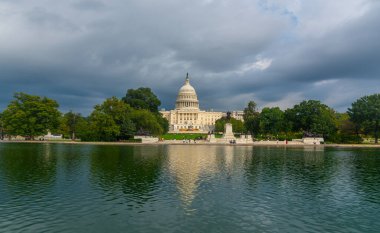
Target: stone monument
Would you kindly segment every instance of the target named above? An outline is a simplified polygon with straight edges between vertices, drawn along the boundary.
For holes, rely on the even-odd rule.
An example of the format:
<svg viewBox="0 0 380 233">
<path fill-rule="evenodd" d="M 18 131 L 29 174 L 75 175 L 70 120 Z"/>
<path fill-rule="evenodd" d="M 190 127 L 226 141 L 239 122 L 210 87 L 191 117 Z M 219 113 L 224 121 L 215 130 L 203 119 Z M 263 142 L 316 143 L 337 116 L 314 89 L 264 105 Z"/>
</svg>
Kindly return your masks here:
<svg viewBox="0 0 380 233">
<path fill-rule="evenodd" d="M 236 139 L 233 133 L 232 128 L 232 124 L 230 123 L 226 123 L 225 126 L 225 130 L 222 138 L 228 140 L 234 140 Z"/>
</svg>

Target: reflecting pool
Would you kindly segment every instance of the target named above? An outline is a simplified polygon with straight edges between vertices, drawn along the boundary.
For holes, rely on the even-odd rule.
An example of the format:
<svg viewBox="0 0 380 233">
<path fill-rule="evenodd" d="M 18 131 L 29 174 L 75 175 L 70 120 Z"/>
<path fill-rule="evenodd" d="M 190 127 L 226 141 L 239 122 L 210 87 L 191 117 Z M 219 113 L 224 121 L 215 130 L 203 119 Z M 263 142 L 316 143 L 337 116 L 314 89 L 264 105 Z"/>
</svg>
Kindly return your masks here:
<svg viewBox="0 0 380 233">
<path fill-rule="evenodd" d="M 0 232 L 208 232 L 380 232 L 380 149 L 372 148 L 269 147 L 197 145 L 176 145 L 132 146 L 0 143 Z"/>
</svg>

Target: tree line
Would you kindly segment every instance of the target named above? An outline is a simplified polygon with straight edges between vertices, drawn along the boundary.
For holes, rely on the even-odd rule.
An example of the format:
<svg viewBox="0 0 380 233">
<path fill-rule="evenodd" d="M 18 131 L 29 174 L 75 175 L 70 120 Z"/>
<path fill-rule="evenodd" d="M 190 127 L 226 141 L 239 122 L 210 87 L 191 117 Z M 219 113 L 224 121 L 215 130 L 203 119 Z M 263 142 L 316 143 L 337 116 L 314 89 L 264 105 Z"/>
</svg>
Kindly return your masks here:
<svg viewBox="0 0 380 233">
<path fill-rule="evenodd" d="M 158 107 L 162 104 L 150 88 L 139 88 L 137 89 L 129 89 L 124 97 L 120 99 L 116 97 L 107 98 L 103 103 L 96 105 L 90 115 L 85 117 L 78 113 L 72 111 L 62 114 L 58 109 L 59 105 L 56 101 L 45 97 L 35 96 L 24 93 L 15 93 L 14 98 L 0 115 L 0 129 L 2 140 L 5 136 L 24 136 L 25 138 L 33 140 L 38 136 L 46 135 L 48 131 L 58 134 L 63 134 L 65 138 L 69 138 L 73 140 L 79 138 L 84 141 L 118 141 L 131 139 L 135 134 L 146 135 L 160 135 L 168 132 L 168 122 L 159 112 Z"/>
<path fill-rule="evenodd" d="M 45 97 L 35 96 L 24 93 L 15 93 L 14 98 L 0 115 L 0 138 L 2 139 L 6 136 L 23 136 L 32 140 L 38 136 L 44 135 L 48 132 L 63 134 L 65 138 L 75 139 L 79 138 L 84 141 L 114 141 L 129 140 L 135 135 L 161 135 L 167 133 L 169 126 L 168 121 L 160 114 L 158 109 L 161 103 L 155 94 L 148 88 L 141 88 L 135 89 L 129 89 L 123 98 L 112 97 L 106 99 L 103 103 L 96 105 L 90 115 L 86 117 L 72 111 L 62 114 L 58 109 L 59 105 L 56 101 Z M 373 137 L 378 144 L 380 116 L 380 94 L 376 94 L 358 98 L 345 113 L 339 113 L 332 108 L 316 100 L 305 100 L 284 111 L 277 107 L 264 107 L 260 113 L 254 101 L 250 101 L 244 111 L 244 122 L 232 118 L 228 120 L 225 116 L 215 122 L 215 131 L 223 131 L 226 122 L 232 122 L 234 133 L 249 133 L 257 139 L 270 139 L 289 140 L 306 136 L 317 136 L 324 137 L 326 141 L 341 143 L 360 143 L 363 137 Z"/>
<path fill-rule="evenodd" d="M 355 101 L 345 113 L 340 113 L 317 100 L 306 100 L 283 111 L 278 107 L 264 107 L 260 113 L 258 110 L 257 105 L 254 101 L 250 101 L 244 111 L 244 123 L 235 119 L 231 119 L 234 133 L 250 133 L 257 139 L 270 139 L 289 140 L 305 136 L 318 137 L 324 137 L 326 141 L 338 143 L 361 143 L 363 137 L 373 137 L 378 144 L 380 116 L 380 94 L 365 96 Z M 226 116 L 216 121 L 216 131 L 223 131 L 224 125 L 227 121 Z"/>
</svg>

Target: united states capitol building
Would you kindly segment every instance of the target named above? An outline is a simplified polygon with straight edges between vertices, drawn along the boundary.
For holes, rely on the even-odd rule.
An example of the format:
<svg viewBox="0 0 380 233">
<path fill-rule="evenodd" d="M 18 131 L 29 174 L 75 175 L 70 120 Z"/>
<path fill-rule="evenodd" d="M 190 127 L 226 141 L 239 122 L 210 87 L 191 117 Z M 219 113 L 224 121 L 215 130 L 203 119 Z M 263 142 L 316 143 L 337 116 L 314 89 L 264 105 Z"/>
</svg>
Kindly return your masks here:
<svg viewBox="0 0 380 233">
<path fill-rule="evenodd" d="M 207 111 L 201 110 L 200 111 L 198 98 L 195 89 L 191 86 L 190 81 L 188 75 L 186 77 L 185 84 L 180 88 L 178 93 L 174 110 L 166 111 L 160 111 L 163 116 L 169 121 L 169 133 L 176 133 L 197 132 L 206 133 L 214 130 L 215 122 L 216 121 L 226 114 L 222 112 Z"/>
</svg>

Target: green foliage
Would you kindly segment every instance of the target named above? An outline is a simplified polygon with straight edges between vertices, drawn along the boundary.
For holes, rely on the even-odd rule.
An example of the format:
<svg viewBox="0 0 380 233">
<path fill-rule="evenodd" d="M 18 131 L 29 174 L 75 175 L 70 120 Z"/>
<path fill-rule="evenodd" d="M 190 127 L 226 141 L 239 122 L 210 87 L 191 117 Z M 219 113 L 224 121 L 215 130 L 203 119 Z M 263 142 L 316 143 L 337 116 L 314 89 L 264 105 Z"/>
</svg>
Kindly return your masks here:
<svg viewBox="0 0 380 233">
<path fill-rule="evenodd" d="M 134 124 L 136 125 L 136 129 L 138 133 L 141 133 L 157 135 L 168 132 L 169 128 L 169 124 L 167 120 L 159 113 L 158 108 L 161 104 L 160 100 L 157 97 L 151 90 L 150 88 L 144 88 L 143 87 L 136 89 L 128 89 L 126 96 L 122 100 L 126 103 L 130 105 L 135 111 L 132 115 Z M 146 117 L 146 119 L 142 119 L 138 117 Z"/>
<path fill-rule="evenodd" d="M 285 112 L 285 119 L 289 122 L 291 122 L 292 129 L 295 131 L 303 131 L 310 134 L 317 135 L 321 135 L 325 137 L 336 132 L 335 119 L 335 111 L 327 106 L 316 100 L 310 100 L 306 101 L 302 101 L 300 104 L 296 105 L 291 109 L 287 109 Z"/>
<path fill-rule="evenodd" d="M 81 116 L 81 114 L 70 111 L 70 112 L 64 114 L 61 120 L 60 128 L 59 133 L 64 134 L 62 135 L 66 138 L 70 138 L 72 140 L 80 139 L 85 141 L 92 137 L 91 135 L 93 134 L 92 130 L 90 126 L 89 119 Z"/>
<path fill-rule="evenodd" d="M 159 135 L 168 131 L 168 124 L 167 120 L 163 118 L 161 114 L 157 112 L 151 112 L 147 109 L 135 109 L 123 101 L 115 97 L 107 99 L 100 105 L 96 105 L 93 112 L 91 114 L 87 126 L 83 123 L 83 127 L 91 130 L 83 130 L 82 140 L 93 141 L 107 141 L 130 140 L 134 135 L 138 134 Z"/>
<path fill-rule="evenodd" d="M 277 134 L 272 134 L 268 133 L 264 134 L 256 134 L 255 139 L 258 140 L 278 140 L 282 141 L 286 140 L 290 141 L 294 139 L 299 139 L 303 137 L 303 133 L 299 132 L 293 132 L 289 131 L 291 132 L 281 132 Z"/>
<path fill-rule="evenodd" d="M 120 134 L 120 127 L 119 127 L 111 116 L 103 112 L 96 111 L 91 114 L 90 119 L 91 124 L 90 126 L 92 130 L 93 134 L 92 133 L 91 139 L 98 141 L 115 141 Z"/>
<path fill-rule="evenodd" d="M 57 129 L 59 125 L 60 112 L 58 110 L 58 103 L 54 100 L 44 97 L 29 95 L 21 92 L 14 95 L 14 99 L 10 103 L 3 113 L 3 121 L 7 134 L 16 136 L 17 135 L 33 138 L 37 136 L 45 135 L 48 131 L 48 130 L 53 131 Z"/>
<path fill-rule="evenodd" d="M 75 113 L 71 111 L 68 111 L 70 112 L 64 114 L 61 120 L 61 127 L 60 125 L 61 132 L 64 136 L 64 137 L 68 136 L 70 139 L 75 140 L 78 132 L 78 126 L 82 124 L 85 120 L 81 115 L 80 113 Z"/>
<path fill-rule="evenodd" d="M 193 134 L 188 134 L 182 133 L 184 134 L 165 134 L 160 137 L 164 139 L 165 140 L 189 140 L 200 139 L 204 139 L 208 136 L 205 134 L 201 134 L 197 133 Z"/>
<path fill-rule="evenodd" d="M 164 133 L 164 130 L 159 121 L 157 120 L 158 116 L 151 112 L 147 110 L 134 110 L 132 114 L 132 118 L 134 123 L 135 123 L 137 131 L 141 134 L 141 133 L 144 134 L 159 135 Z"/>
<path fill-rule="evenodd" d="M 373 95 L 361 97 L 361 98 L 352 103 L 352 107 L 348 109 L 348 113 L 352 122 L 359 128 L 372 132 L 375 138 L 375 143 L 378 143 L 380 116 L 380 94 L 373 94 Z"/>
<path fill-rule="evenodd" d="M 243 117 L 244 121 L 250 120 L 249 119 L 249 118 L 257 116 L 258 114 L 257 104 L 253 101 L 249 101 L 248 105 L 247 106 L 244 110 L 244 114 Z"/>
<path fill-rule="evenodd" d="M 169 130 L 169 123 L 167 119 L 163 117 L 161 113 L 156 113 L 155 115 L 157 120 L 160 125 L 162 129 L 163 134 L 167 133 Z"/>
<path fill-rule="evenodd" d="M 263 108 L 262 112 L 260 113 L 259 120 L 259 124 L 260 132 L 265 134 L 269 134 L 276 135 L 284 130 L 285 126 L 284 117 L 284 112 L 278 107 L 271 108 L 265 107 L 267 108 Z"/>
<path fill-rule="evenodd" d="M 335 124 L 337 129 L 336 133 L 329 135 L 328 140 L 328 142 L 339 143 L 360 143 L 362 142 L 361 138 L 357 132 L 355 124 L 351 121 L 350 120 L 349 115 L 346 113 L 336 113 L 335 116 Z"/>
<path fill-rule="evenodd" d="M 151 90 L 150 88 L 144 88 L 142 87 L 135 90 L 133 89 L 129 89 L 126 94 L 126 95 L 123 99 L 123 101 L 131 106 L 132 108 L 140 110 L 144 109 L 149 111 L 152 112 L 158 113 L 158 108 L 161 104 L 160 100 L 157 97 Z"/>
<path fill-rule="evenodd" d="M 250 132 L 251 135 L 253 135 L 259 131 L 259 115 L 260 115 L 257 109 L 257 105 L 254 101 L 250 101 L 247 106 L 244 110 L 244 114 L 243 116 L 244 122 L 244 126 L 247 131 Z"/>
<path fill-rule="evenodd" d="M 219 118 L 221 119 L 216 120 L 215 125 L 215 131 L 218 132 L 224 132 L 224 128 L 226 123 L 231 123 L 232 125 L 232 129 L 234 133 L 241 133 L 245 132 L 244 123 L 240 120 L 238 120 L 232 117 L 229 120 L 225 117 Z"/>
<path fill-rule="evenodd" d="M 119 139 L 123 139 L 127 138 L 135 133 L 135 127 L 134 123 L 131 118 L 133 110 L 130 106 L 122 101 L 115 97 L 106 99 L 101 105 L 96 105 L 94 109 L 89 118 L 89 122 L 90 128 L 92 133 L 85 138 L 85 140 L 108 141 L 115 141 Z"/>
<path fill-rule="evenodd" d="M 90 126 L 89 117 L 80 117 L 76 124 L 76 138 L 78 138 L 85 141 L 90 138 L 93 133 L 91 128 Z"/>
</svg>

